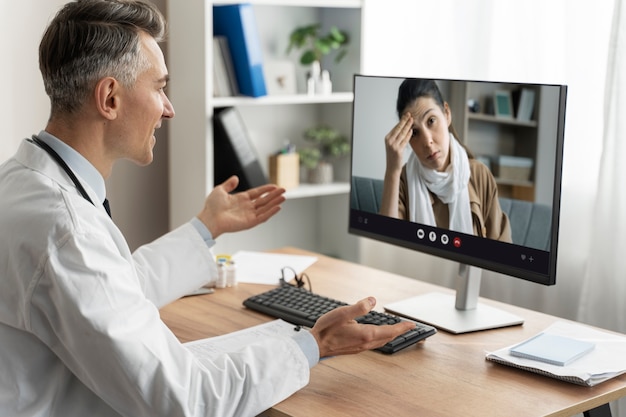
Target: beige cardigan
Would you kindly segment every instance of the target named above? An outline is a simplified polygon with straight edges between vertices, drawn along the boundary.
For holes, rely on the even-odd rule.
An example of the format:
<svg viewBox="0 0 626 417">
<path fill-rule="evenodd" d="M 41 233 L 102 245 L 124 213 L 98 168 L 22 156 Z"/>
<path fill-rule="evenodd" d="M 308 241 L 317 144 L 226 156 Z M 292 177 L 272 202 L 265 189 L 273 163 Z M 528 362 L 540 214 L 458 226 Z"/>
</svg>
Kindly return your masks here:
<svg viewBox="0 0 626 417">
<path fill-rule="evenodd" d="M 509 219 L 501 209 L 498 198 L 497 186 L 491 173 L 485 165 L 470 157 L 470 180 L 468 185 L 474 235 L 512 243 Z M 435 194 L 430 193 L 431 202 L 437 226 L 441 228 L 449 228 L 449 215 L 448 206 L 441 201 Z M 409 219 L 407 175 L 406 164 L 403 168 L 400 181 L 398 216 L 402 219 Z"/>
</svg>

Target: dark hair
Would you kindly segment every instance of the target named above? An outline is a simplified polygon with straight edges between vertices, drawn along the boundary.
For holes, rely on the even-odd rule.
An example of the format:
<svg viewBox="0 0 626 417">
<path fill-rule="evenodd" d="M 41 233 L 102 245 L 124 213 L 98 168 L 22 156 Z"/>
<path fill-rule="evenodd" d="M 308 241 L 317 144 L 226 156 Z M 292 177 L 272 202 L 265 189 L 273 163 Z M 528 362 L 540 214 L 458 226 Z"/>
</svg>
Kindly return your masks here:
<svg viewBox="0 0 626 417">
<path fill-rule="evenodd" d="M 432 98 L 443 111 L 445 101 L 438 86 L 434 80 L 428 79 L 407 78 L 400 85 L 398 92 L 396 107 L 398 117 L 401 118 L 407 107 L 419 98 L 425 97 Z M 460 143 L 462 143 L 461 139 L 454 128 L 450 123 L 449 130 Z M 466 149 L 469 155 L 469 150 Z"/>
<path fill-rule="evenodd" d="M 160 42 L 165 35 L 165 19 L 154 4 L 143 0 L 78 0 L 68 3 L 62 7 L 48 26 L 42 38 L 39 49 L 39 64 L 46 92 L 51 100 L 52 112 L 73 112 L 81 106 L 98 80 L 107 76 L 115 77 L 123 86 L 133 86 L 139 73 L 148 68 L 149 63 L 141 51 L 139 34 L 142 30 Z"/>
</svg>

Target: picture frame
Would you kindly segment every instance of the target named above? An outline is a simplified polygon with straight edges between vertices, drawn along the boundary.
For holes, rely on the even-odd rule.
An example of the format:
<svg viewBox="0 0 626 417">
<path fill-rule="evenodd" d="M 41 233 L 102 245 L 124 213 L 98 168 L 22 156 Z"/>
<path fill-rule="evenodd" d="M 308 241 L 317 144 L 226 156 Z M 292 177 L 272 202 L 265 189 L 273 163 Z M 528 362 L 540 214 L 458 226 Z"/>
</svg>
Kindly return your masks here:
<svg viewBox="0 0 626 417">
<path fill-rule="evenodd" d="M 265 81 L 268 95 L 292 95 L 297 93 L 296 82 L 296 72 L 294 63 L 286 60 L 274 60 L 264 63 L 264 69 Z"/>
<path fill-rule="evenodd" d="M 514 113 L 511 92 L 506 90 L 496 90 L 494 93 L 494 106 L 495 116 L 501 118 L 514 118 Z"/>
</svg>

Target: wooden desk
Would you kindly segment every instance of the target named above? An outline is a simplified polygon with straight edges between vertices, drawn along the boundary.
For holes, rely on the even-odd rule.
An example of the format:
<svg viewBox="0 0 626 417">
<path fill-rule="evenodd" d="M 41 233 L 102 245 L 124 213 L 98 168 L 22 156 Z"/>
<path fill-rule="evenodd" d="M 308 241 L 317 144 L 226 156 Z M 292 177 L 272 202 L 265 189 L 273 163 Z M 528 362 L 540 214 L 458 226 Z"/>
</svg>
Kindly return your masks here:
<svg viewBox="0 0 626 417">
<path fill-rule="evenodd" d="M 530 417 L 535 416 L 569 416 L 585 412 L 589 416 L 611 415 L 607 403 L 626 395 L 626 374 L 593 387 L 583 387 L 486 361 L 485 353 L 523 340 L 541 331 L 559 318 L 503 304 L 481 300 L 522 316 L 525 320 L 525 325 L 455 336 L 442 331 L 424 341 L 389 356 L 375 351 L 326 359 L 312 369 L 309 385 L 263 414 L 269 416 L 482 416 Z M 267 316 L 247 309 L 241 304 L 246 297 L 268 290 L 270 286 L 239 283 L 238 287 L 216 290 L 215 294 L 183 298 L 161 309 L 162 318 L 182 342 L 219 335 L 272 320 Z M 279 252 L 318 256 L 318 261 L 306 270 L 315 292 L 351 303 L 370 295 L 376 296 L 381 311 L 383 304 L 427 292 L 449 290 L 382 271 L 287 247 Z"/>
</svg>

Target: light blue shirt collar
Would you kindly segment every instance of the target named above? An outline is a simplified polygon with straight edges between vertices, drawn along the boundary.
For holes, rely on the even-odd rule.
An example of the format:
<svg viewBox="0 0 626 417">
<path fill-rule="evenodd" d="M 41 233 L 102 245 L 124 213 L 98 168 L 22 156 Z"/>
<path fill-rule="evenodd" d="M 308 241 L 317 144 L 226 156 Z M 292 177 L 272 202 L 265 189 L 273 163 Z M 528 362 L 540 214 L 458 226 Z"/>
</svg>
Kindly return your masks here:
<svg viewBox="0 0 626 417">
<path fill-rule="evenodd" d="M 106 194 L 106 189 L 105 182 L 102 176 L 99 172 L 90 162 L 74 149 L 54 136 L 43 130 L 36 136 L 41 140 L 51 147 L 55 151 L 59 154 L 59 155 L 78 177 L 85 181 L 90 188 L 95 192 L 100 202 L 104 201 Z"/>
</svg>

